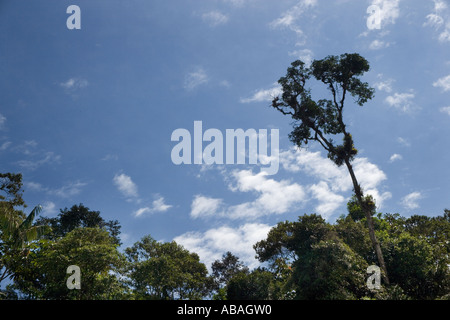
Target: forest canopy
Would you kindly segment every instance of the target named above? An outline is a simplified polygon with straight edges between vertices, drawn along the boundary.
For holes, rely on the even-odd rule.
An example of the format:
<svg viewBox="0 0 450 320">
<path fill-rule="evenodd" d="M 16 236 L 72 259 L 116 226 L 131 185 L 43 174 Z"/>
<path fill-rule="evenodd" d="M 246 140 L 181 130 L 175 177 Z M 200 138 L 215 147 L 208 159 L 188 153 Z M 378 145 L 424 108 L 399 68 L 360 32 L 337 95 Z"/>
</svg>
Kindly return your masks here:
<svg viewBox="0 0 450 320">
<path fill-rule="evenodd" d="M 449 299 L 450 285 L 449 257 L 450 210 L 445 209 L 443 214 L 434 216 L 416 215 L 404 217 L 399 214 L 379 213 L 373 216 L 375 231 L 384 252 L 391 283 L 376 290 L 367 287 L 367 268 L 378 261 L 370 240 L 365 219 L 354 198 L 348 202 L 348 211 L 332 224 L 316 214 L 304 214 L 295 221 L 283 221 L 272 227 L 266 238 L 254 244 L 255 255 L 261 263 L 259 267 L 252 270 L 230 251 L 224 252 L 222 258 L 213 262 L 209 269 L 195 252 L 191 252 L 175 242 L 160 242 L 147 235 L 130 247 L 120 248 L 120 221 L 104 221 L 100 212 L 91 210 L 82 204 L 62 209 L 56 218 L 37 217 L 40 210 L 37 206 L 27 215 L 22 197 L 22 176 L 14 174 L 1 174 L 0 229 L 0 279 L 2 286 L 0 299 L 31 299 L 140 300 L 144 299 L 161 300 L 195 300 L 205 299 L 228 300 L 288 300 L 293 299 L 312 300 L 409 299 L 426 300 Z M 71 265 L 79 266 L 81 273 L 81 289 L 68 289 L 67 281 L 70 276 L 66 268 Z"/>
</svg>

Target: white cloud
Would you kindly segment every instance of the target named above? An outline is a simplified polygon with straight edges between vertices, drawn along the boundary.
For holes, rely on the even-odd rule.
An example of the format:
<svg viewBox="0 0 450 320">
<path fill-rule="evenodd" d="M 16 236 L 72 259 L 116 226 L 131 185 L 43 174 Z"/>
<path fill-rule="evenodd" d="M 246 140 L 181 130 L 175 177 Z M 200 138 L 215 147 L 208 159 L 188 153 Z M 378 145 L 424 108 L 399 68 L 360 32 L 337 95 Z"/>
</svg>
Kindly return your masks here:
<svg viewBox="0 0 450 320">
<path fill-rule="evenodd" d="M 17 166 L 18 165 L 24 169 L 32 170 L 32 171 L 43 165 L 50 164 L 54 164 L 59 163 L 61 159 L 61 155 L 57 155 L 53 152 L 46 152 L 41 159 L 35 160 L 20 160 L 17 162 Z M 30 153 L 26 153 L 24 154 L 28 154 Z"/>
<path fill-rule="evenodd" d="M 402 198 L 401 202 L 402 204 L 405 208 L 410 210 L 419 208 L 419 206 L 418 201 L 423 198 L 422 194 L 419 192 L 413 192 L 409 194 Z"/>
<path fill-rule="evenodd" d="M 327 158 L 322 157 L 320 152 L 310 152 L 303 149 L 297 150 L 295 147 L 280 153 L 280 162 L 283 168 L 289 172 L 299 173 L 302 172 L 319 180 L 327 182 L 330 186 L 332 191 L 336 191 L 343 192 L 351 189 L 351 181 L 347 174 L 343 169 L 338 167 L 331 161 Z"/>
<path fill-rule="evenodd" d="M 438 87 L 442 88 L 444 92 L 449 91 L 450 91 L 450 75 L 443 77 L 439 79 L 435 82 L 433 84 L 434 87 Z"/>
<path fill-rule="evenodd" d="M 192 218 L 205 217 L 209 216 L 213 216 L 220 213 L 220 209 L 222 205 L 222 199 L 218 199 L 207 197 L 200 195 L 196 195 L 191 205 L 191 212 L 190 214 Z"/>
<path fill-rule="evenodd" d="M 281 17 L 273 21 L 271 24 L 272 27 L 293 27 L 295 28 L 294 24 L 300 17 L 304 12 L 306 10 L 310 7 L 317 5 L 317 0 L 301 0 L 301 1 L 284 13 L 283 13 Z"/>
<path fill-rule="evenodd" d="M 318 0 L 301 0 L 294 6 L 284 13 L 277 19 L 271 22 L 270 25 L 273 28 L 287 28 L 292 31 L 298 36 L 297 45 L 301 45 L 304 44 L 304 34 L 297 22 L 306 10 L 313 7 L 317 5 Z"/>
<path fill-rule="evenodd" d="M 201 261 L 209 268 L 214 261 L 221 258 L 224 253 L 231 251 L 234 255 L 238 256 L 241 261 L 251 269 L 259 266 L 259 262 L 255 258 L 255 253 L 253 246 L 255 243 L 266 238 L 271 227 L 265 224 L 255 223 L 248 223 L 236 228 L 225 226 L 211 229 L 204 232 L 189 232 L 174 238 L 174 241 L 192 252 L 196 252 L 199 256 Z"/>
<path fill-rule="evenodd" d="M 7 142 L 3 142 L 0 146 L 0 151 L 4 151 L 8 149 L 8 147 L 13 143 L 9 141 L 5 141 Z"/>
<path fill-rule="evenodd" d="M 389 79 L 387 80 L 378 82 L 374 84 L 374 85 L 377 90 L 384 91 L 388 93 L 392 92 L 392 84 L 394 80 L 393 79 Z"/>
<path fill-rule="evenodd" d="M 61 82 L 59 85 L 65 89 L 71 91 L 73 91 L 87 87 L 89 84 L 89 83 L 86 79 L 75 77 L 73 77 L 64 82 Z"/>
<path fill-rule="evenodd" d="M 391 163 L 398 160 L 402 160 L 404 158 L 399 154 L 393 154 L 390 158 L 390 160 L 389 160 Z"/>
<path fill-rule="evenodd" d="M 427 21 L 422 25 L 427 26 L 434 27 L 437 32 L 439 32 L 438 37 L 439 42 L 450 42 L 450 11 L 446 2 L 442 0 L 434 0 L 435 5 L 434 6 L 434 12 L 427 15 L 426 18 Z"/>
<path fill-rule="evenodd" d="M 319 203 L 315 208 L 316 212 L 326 219 L 328 219 L 335 211 L 337 209 L 345 202 L 345 198 L 341 195 L 338 194 L 331 191 L 327 183 L 322 181 L 317 184 L 311 185 L 310 190 L 313 197 L 317 199 Z"/>
<path fill-rule="evenodd" d="M 255 174 L 250 170 L 235 170 L 231 172 L 221 169 L 230 191 L 251 194 L 255 196 L 253 200 L 237 204 L 224 203 L 222 199 L 212 198 L 202 195 L 195 196 L 191 206 L 191 218 L 203 218 L 214 217 L 221 218 L 254 220 L 263 216 L 272 215 L 278 215 L 299 210 L 305 203 L 313 200 L 317 201 L 316 212 L 327 218 L 331 217 L 346 201 L 350 197 L 353 185 L 346 167 L 338 167 L 326 157 L 322 157 L 320 152 L 312 152 L 301 149 L 293 148 L 280 152 L 280 159 L 281 167 L 289 173 L 304 174 L 318 181 L 313 183 L 302 185 L 289 180 L 276 180 L 262 172 Z M 367 158 L 356 158 L 353 163 L 354 171 L 362 188 L 366 194 L 370 194 L 375 198 L 378 208 L 382 207 L 384 201 L 391 198 L 391 193 L 381 191 L 382 184 L 387 178 L 384 172 L 375 165 L 369 162 Z"/>
<path fill-rule="evenodd" d="M 446 107 L 439 108 L 441 109 L 439 110 L 443 113 L 445 113 L 449 115 L 450 117 L 450 106 Z"/>
<path fill-rule="evenodd" d="M 117 161 L 119 159 L 117 155 L 115 154 L 108 154 L 106 155 L 102 158 L 99 160 L 104 161 Z"/>
<path fill-rule="evenodd" d="M 232 4 L 234 6 L 239 7 L 243 6 L 244 3 L 250 1 L 248 0 L 223 0 L 224 2 Z"/>
<path fill-rule="evenodd" d="M 123 195 L 129 199 L 134 198 L 134 199 L 138 198 L 138 189 L 136 185 L 132 180 L 131 177 L 126 175 L 127 174 L 122 174 L 118 175 L 116 174 L 113 179 L 114 184 L 115 184 L 118 189 Z"/>
<path fill-rule="evenodd" d="M 293 56 L 302 61 L 307 65 L 309 66 L 312 63 L 313 59 L 313 53 L 311 50 L 307 49 L 303 49 L 301 50 L 297 50 L 290 52 L 289 53 L 290 56 Z"/>
<path fill-rule="evenodd" d="M 82 188 L 87 185 L 87 183 L 81 182 L 73 182 L 68 184 L 67 184 L 57 189 L 52 190 L 48 190 L 48 194 L 53 194 L 63 198 L 69 198 L 79 194 L 80 193 Z"/>
<path fill-rule="evenodd" d="M 0 130 L 4 129 L 6 122 L 7 118 L 1 114 L 0 115 Z"/>
<path fill-rule="evenodd" d="M 267 178 L 267 175 L 264 171 L 254 175 L 251 170 L 242 170 L 240 171 L 235 171 L 231 174 L 237 184 L 234 186 L 230 185 L 230 189 L 234 191 L 247 192 L 251 192 L 257 194 L 258 198 L 251 202 L 247 202 L 239 205 L 229 207 L 225 214 L 231 218 L 255 218 L 266 215 L 275 214 L 282 214 L 294 209 L 296 205 L 306 200 L 306 194 L 302 186 L 296 183 L 293 183 L 287 180 L 276 181 L 276 180 Z"/>
<path fill-rule="evenodd" d="M 321 181 L 308 187 L 312 197 L 319 201 L 319 206 L 315 208 L 327 217 L 333 214 L 335 210 L 342 204 L 342 196 L 352 190 L 353 186 L 348 172 L 345 167 L 338 167 L 327 158 L 321 156 L 320 152 L 310 152 L 303 149 L 290 148 L 292 149 L 280 153 L 280 162 L 283 168 L 290 172 L 303 173 Z M 382 207 L 384 201 L 392 195 L 388 192 L 381 193 L 379 189 L 383 181 L 387 180 L 385 173 L 374 164 L 370 163 L 367 158 L 356 158 L 353 163 L 353 168 L 358 181 L 366 194 L 371 194 L 375 199 L 378 207 Z"/>
<path fill-rule="evenodd" d="M 411 145 L 411 144 L 407 139 L 400 137 L 398 137 L 397 140 L 397 142 L 406 147 L 410 147 Z"/>
<path fill-rule="evenodd" d="M 388 24 L 395 24 L 396 21 L 400 15 L 399 4 L 400 0 L 373 0 L 371 4 L 376 6 L 380 9 L 378 13 L 381 24 L 382 27 Z"/>
<path fill-rule="evenodd" d="M 444 23 L 444 19 L 440 16 L 436 14 L 430 14 L 425 18 L 427 18 L 427 22 L 423 24 L 426 26 L 430 26 L 439 27 L 443 25 Z"/>
<path fill-rule="evenodd" d="M 390 106 L 395 108 L 404 113 L 410 113 L 414 110 L 419 108 L 411 101 L 415 98 L 415 94 L 412 92 L 408 93 L 395 93 L 392 95 L 387 97 L 385 100 Z"/>
<path fill-rule="evenodd" d="M 34 182 L 25 182 L 24 185 L 25 185 L 27 189 L 34 191 L 42 191 L 47 189 L 43 187 L 42 184 Z"/>
<path fill-rule="evenodd" d="M 303 188 L 299 185 L 286 180 L 276 181 L 277 180 L 267 178 L 267 174 L 263 172 L 255 174 L 250 170 L 235 170 L 230 173 L 224 172 L 227 176 L 226 179 L 230 181 L 229 189 L 234 192 L 252 193 L 258 196 L 252 201 L 246 202 L 235 205 L 224 204 L 222 199 L 218 199 L 207 197 L 200 195 L 195 196 L 191 206 L 191 217 L 196 218 L 204 218 L 213 216 L 217 217 L 233 219 L 255 219 L 265 215 L 278 214 L 283 214 L 295 208 L 295 205 L 305 201 L 306 194 Z"/>
<path fill-rule="evenodd" d="M 51 216 L 56 214 L 58 211 L 54 202 L 50 201 L 47 201 L 42 204 L 42 214 L 47 216 Z"/>
<path fill-rule="evenodd" d="M 157 199 L 152 202 L 152 208 L 154 211 L 155 212 L 165 212 L 169 209 L 172 208 L 172 205 L 169 205 L 165 204 L 165 201 L 163 197 L 161 196 L 160 195 Z"/>
<path fill-rule="evenodd" d="M 228 21 L 228 16 L 225 15 L 218 11 L 210 11 L 212 12 L 204 13 L 202 16 L 203 21 L 209 24 L 210 26 L 215 27 L 219 25 L 226 24 Z"/>
<path fill-rule="evenodd" d="M 208 76 L 203 68 L 199 67 L 195 71 L 188 73 L 185 77 L 184 84 L 184 88 L 189 91 L 193 90 L 199 86 L 208 82 L 209 81 Z"/>
<path fill-rule="evenodd" d="M 52 188 L 46 187 L 39 183 L 35 182 L 25 182 L 24 184 L 27 189 L 28 190 L 36 192 L 43 192 L 49 195 L 53 196 L 57 196 L 63 198 L 69 198 L 78 195 L 87 184 L 88 183 L 77 181 L 75 182 L 70 182 L 58 188 Z"/>
<path fill-rule="evenodd" d="M 153 213 L 165 212 L 171 208 L 172 208 L 172 205 L 169 205 L 165 204 L 165 202 L 164 197 L 160 196 L 158 196 L 158 198 L 151 203 L 153 204 L 149 207 L 144 207 L 139 209 L 134 212 L 134 217 L 139 217 L 145 214 L 146 213 L 152 214 Z"/>
<path fill-rule="evenodd" d="M 373 40 L 369 46 L 369 49 L 374 50 L 378 50 L 386 48 L 390 46 L 390 43 L 376 39 L 377 40 Z"/>
<path fill-rule="evenodd" d="M 281 94 L 282 93 L 282 89 L 280 85 L 276 84 L 271 88 L 267 89 L 262 89 L 257 91 L 249 98 L 241 98 L 240 101 L 242 103 L 261 102 L 264 101 L 270 101 Z"/>
</svg>

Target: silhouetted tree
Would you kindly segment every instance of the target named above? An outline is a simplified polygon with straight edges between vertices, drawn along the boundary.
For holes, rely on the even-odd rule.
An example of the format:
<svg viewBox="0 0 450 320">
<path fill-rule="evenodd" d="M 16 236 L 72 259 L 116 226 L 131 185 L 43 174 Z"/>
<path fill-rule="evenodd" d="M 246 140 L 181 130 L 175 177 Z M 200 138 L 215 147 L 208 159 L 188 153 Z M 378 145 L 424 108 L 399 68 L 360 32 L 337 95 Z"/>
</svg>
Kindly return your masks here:
<svg viewBox="0 0 450 320">
<path fill-rule="evenodd" d="M 328 156 L 338 167 L 345 164 L 351 177 L 356 198 L 367 219 L 370 238 L 378 259 L 386 284 L 389 284 L 388 274 L 379 242 L 376 238 L 372 216 L 375 212 L 375 202 L 371 196 L 365 196 L 353 170 L 352 161 L 358 152 L 354 146 L 352 135 L 348 131 L 343 119 L 345 99 L 349 93 L 355 98 L 355 102 L 361 106 L 373 97 L 375 91 L 366 83 L 361 81 L 359 77 L 369 70 L 369 62 L 357 53 L 337 56 L 329 56 L 322 60 L 314 60 L 309 68 L 300 60 L 294 61 L 287 70 L 287 74 L 278 81 L 282 88 L 281 97 L 274 98 L 271 106 L 283 114 L 293 117 L 293 130 L 289 136 L 291 141 L 300 147 L 311 141 L 316 141 L 328 152 Z M 331 99 L 323 99 L 316 101 L 311 97 L 311 93 L 306 84 L 312 77 L 323 83 L 331 93 Z M 342 140 L 342 144 L 337 144 L 332 138 L 338 135 Z"/>
</svg>

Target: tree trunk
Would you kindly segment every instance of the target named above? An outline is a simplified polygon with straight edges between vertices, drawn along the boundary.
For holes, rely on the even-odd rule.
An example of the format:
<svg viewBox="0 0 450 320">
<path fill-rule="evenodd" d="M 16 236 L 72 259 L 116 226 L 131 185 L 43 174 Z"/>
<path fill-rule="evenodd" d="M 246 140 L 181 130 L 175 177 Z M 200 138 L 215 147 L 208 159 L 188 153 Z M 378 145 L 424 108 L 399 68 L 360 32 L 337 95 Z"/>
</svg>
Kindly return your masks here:
<svg viewBox="0 0 450 320">
<path fill-rule="evenodd" d="M 390 284 L 388 276 L 387 270 L 382 252 L 381 247 L 376 237 L 374 227 L 373 219 L 370 210 L 366 205 L 363 198 L 363 193 L 359 185 L 353 170 L 350 160 L 346 158 L 345 162 L 351 177 L 353 183 L 355 194 L 357 198 L 359 204 L 364 212 L 366 216 L 369 231 L 369 235 L 374 249 L 376 253 L 379 264 L 382 271 L 382 275 L 386 284 L 388 285 Z"/>
</svg>

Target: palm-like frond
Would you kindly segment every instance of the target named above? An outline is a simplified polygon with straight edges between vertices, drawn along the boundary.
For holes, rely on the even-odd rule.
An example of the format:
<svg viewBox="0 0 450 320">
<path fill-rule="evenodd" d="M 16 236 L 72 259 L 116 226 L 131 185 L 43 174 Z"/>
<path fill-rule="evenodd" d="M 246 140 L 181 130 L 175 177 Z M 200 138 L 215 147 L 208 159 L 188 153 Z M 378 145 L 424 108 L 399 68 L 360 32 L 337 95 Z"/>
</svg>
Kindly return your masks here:
<svg viewBox="0 0 450 320">
<path fill-rule="evenodd" d="M 37 205 L 26 218 L 20 225 L 18 228 L 19 232 L 21 232 L 25 231 L 26 234 L 27 230 L 31 229 L 35 218 L 39 213 L 42 209 L 42 207 L 41 205 Z"/>
<path fill-rule="evenodd" d="M 47 232 L 49 231 L 50 227 L 46 226 L 33 226 L 34 219 L 35 219 L 42 209 L 42 206 L 38 205 L 31 212 L 24 220 L 12 210 L 4 208 L 6 210 L 0 210 L 0 225 L 3 231 L 7 238 L 11 240 L 15 248 L 22 248 L 26 243 L 37 239 Z"/>
</svg>

